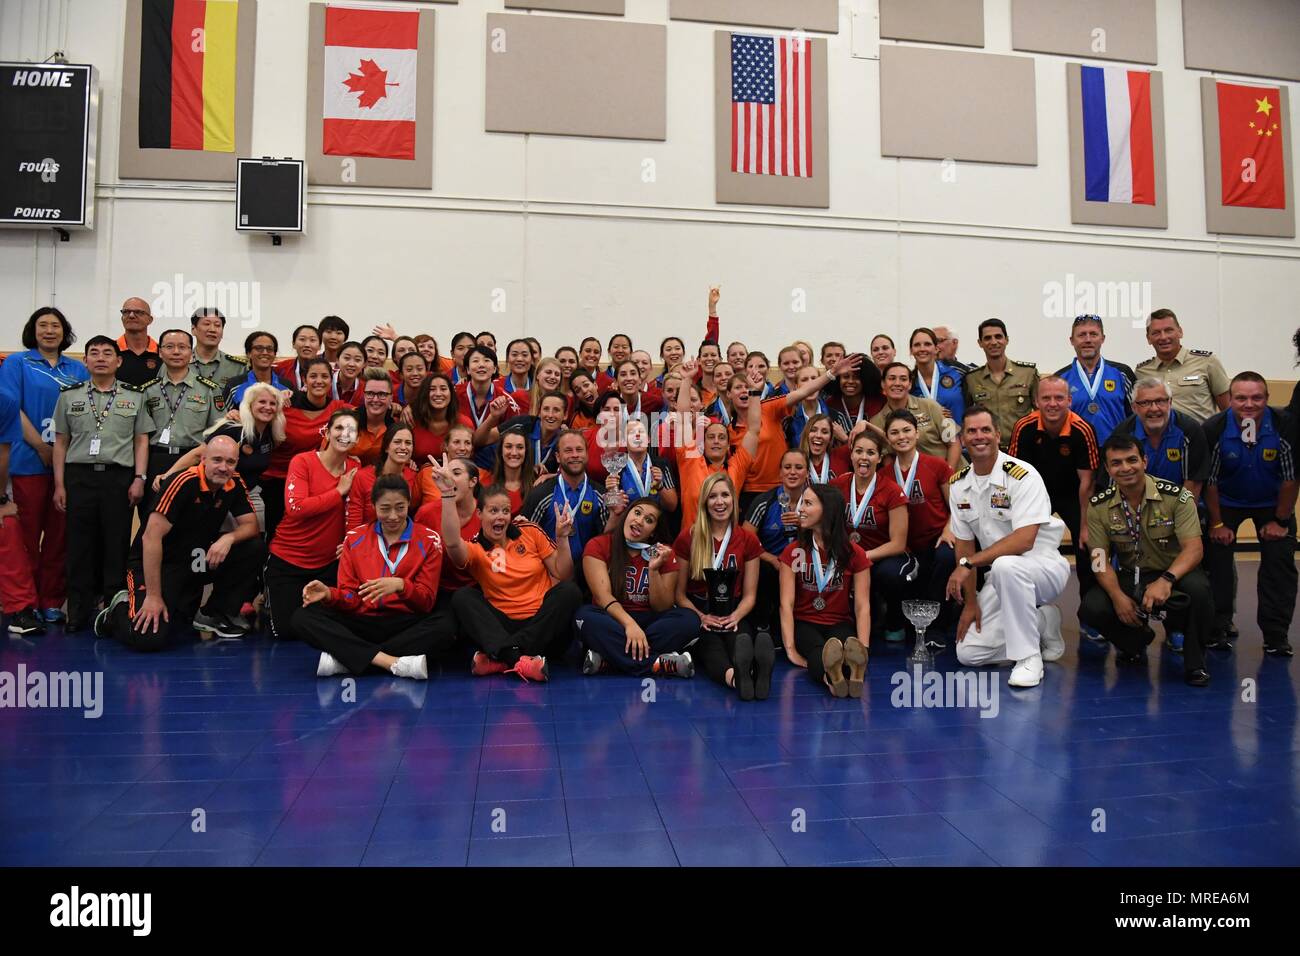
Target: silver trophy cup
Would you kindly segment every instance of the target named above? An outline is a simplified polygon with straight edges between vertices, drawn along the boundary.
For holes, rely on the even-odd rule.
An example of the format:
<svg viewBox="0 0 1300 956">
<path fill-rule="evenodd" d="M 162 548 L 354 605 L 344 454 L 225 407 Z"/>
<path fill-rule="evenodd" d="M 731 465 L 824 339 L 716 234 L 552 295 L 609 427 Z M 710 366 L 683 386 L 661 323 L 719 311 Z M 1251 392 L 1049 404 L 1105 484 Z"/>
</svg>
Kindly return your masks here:
<svg viewBox="0 0 1300 956">
<path fill-rule="evenodd" d="M 926 667 L 933 664 L 934 657 L 925 640 L 925 632 L 940 614 L 940 603 L 932 600 L 905 600 L 902 604 L 904 615 L 916 630 L 916 641 L 908 660 L 911 665 Z"/>
</svg>

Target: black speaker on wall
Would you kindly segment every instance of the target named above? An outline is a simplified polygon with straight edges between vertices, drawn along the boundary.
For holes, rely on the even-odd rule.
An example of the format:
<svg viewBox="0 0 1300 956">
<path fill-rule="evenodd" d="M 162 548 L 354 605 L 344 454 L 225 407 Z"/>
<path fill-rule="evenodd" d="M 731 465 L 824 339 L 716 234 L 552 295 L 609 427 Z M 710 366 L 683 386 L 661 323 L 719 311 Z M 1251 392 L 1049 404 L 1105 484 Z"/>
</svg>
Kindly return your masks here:
<svg viewBox="0 0 1300 956">
<path fill-rule="evenodd" d="M 301 160 L 264 158 L 260 159 L 241 158 L 237 160 L 236 230 L 242 232 L 258 232 L 275 234 L 304 232 L 305 196 L 305 162 Z"/>
</svg>

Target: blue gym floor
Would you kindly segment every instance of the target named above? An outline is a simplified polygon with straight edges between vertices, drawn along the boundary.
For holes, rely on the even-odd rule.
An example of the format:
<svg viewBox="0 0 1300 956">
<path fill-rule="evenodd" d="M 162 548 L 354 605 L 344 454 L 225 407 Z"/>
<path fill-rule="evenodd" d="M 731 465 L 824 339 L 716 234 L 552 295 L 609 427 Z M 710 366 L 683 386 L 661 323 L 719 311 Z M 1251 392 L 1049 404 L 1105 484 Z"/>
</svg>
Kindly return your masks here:
<svg viewBox="0 0 1300 956">
<path fill-rule="evenodd" d="M 998 717 L 982 720 L 977 710 L 892 708 L 890 675 L 904 667 L 903 649 L 875 647 L 864 701 L 834 700 L 780 660 L 770 700 L 745 704 L 705 679 L 658 681 L 655 702 L 643 702 L 641 681 L 623 677 L 583 678 L 572 661 L 552 669 L 551 683 L 526 685 L 516 678 L 439 673 L 425 684 L 380 676 L 358 679 L 356 702 L 343 702 L 341 680 L 313 677 L 317 654 L 301 644 L 219 642 L 148 657 L 87 636 L 10 639 L 0 646 L 0 670 L 104 670 L 106 707 L 98 721 L 69 710 L 0 710 L 0 863 L 11 865 L 1048 865 L 1255 865 L 1300 864 L 1300 773 L 1295 660 L 1265 659 L 1253 623 L 1256 564 L 1241 565 L 1240 645 L 1232 653 L 1210 652 L 1211 687 L 1198 691 L 1181 683 L 1181 661 L 1156 642 L 1146 668 L 1116 668 L 1113 652 L 1078 646 L 1076 631 L 1067 625 L 1067 653 L 1036 690 L 1011 691 L 1001 676 Z M 1242 702 L 1246 678 L 1255 680 L 1254 702 Z M 1068 622 L 1076 605 L 1072 587 L 1064 602 Z M 807 827 L 795 833 L 798 809 Z"/>
</svg>

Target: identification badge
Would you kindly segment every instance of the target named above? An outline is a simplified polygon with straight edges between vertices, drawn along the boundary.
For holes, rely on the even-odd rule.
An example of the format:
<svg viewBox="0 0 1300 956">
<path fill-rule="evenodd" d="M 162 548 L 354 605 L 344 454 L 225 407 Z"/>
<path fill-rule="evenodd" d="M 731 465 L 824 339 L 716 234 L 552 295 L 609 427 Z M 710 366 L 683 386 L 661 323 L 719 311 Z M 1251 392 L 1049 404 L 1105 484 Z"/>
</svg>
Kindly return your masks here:
<svg viewBox="0 0 1300 956">
<path fill-rule="evenodd" d="M 91 456 L 98 456 L 100 453 L 101 441 L 99 437 L 93 437 L 89 444 L 88 454 Z"/>
<path fill-rule="evenodd" d="M 158 444 L 163 445 L 170 445 L 170 426 L 166 426 L 159 435 Z"/>
</svg>

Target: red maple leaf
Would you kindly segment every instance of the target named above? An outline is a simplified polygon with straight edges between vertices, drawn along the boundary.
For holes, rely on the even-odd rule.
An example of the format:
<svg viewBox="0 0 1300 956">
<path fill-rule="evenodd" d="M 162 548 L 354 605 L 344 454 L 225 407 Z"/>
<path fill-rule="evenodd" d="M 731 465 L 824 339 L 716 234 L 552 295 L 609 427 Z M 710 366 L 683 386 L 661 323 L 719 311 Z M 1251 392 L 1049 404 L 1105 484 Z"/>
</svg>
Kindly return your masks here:
<svg viewBox="0 0 1300 956">
<path fill-rule="evenodd" d="M 373 59 L 362 59 L 360 63 L 360 73 L 353 72 L 343 81 L 350 91 L 359 94 L 358 106 L 372 108 L 378 101 L 386 96 L 386 86 L 399 84 L 386 82 L 387 71 L 381 69 Z"/>
</svg>

